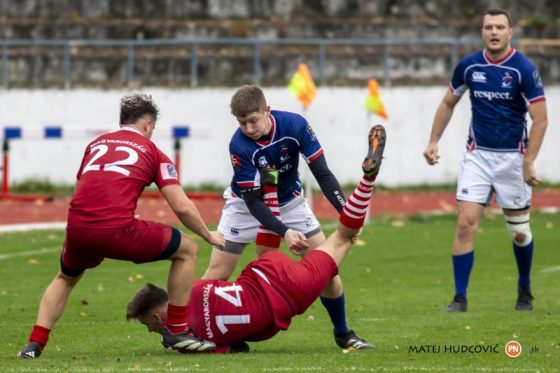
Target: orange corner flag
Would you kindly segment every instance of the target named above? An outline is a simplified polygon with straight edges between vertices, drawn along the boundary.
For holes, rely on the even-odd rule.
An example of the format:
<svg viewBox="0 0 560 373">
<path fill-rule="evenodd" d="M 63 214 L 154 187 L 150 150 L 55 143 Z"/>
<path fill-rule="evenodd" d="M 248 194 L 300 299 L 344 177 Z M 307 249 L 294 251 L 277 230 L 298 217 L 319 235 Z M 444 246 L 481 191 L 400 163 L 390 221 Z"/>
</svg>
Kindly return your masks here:
<svg viewBox="0 0 560 373">
<path fill-rule="evenodd" d="M 296 73 L 292 77 L 288 86 L 289 91 L 300 101 L 305 108 L 307 108 L 317 95 L 316 88 L 313 80 L 308 68 L 306 64 L 300 63 L 298 66 Z"/>
<path fill-rule="evenodd" d="M 365 108 L 387 120 L 388 116 L 380 96 L 378 83 L 376 79 L 371 79 L 368 81 L 369 95 L 364 105 Z"/>
</svg>

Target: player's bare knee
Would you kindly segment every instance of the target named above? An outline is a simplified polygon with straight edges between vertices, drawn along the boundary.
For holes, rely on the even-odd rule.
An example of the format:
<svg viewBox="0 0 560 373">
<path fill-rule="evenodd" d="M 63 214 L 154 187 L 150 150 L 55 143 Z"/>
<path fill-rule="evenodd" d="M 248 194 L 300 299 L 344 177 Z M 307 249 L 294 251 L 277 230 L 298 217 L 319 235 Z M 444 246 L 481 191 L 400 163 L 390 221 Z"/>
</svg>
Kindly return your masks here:
<svg viewBox="0 0 560 373">
<path fill-rule="evenodd" d="M 186 259 L 188 258 L 197 260 L 198 256 L 198 246 L 196 242 L 189 238 L 183 236 L 180 244 L 178 249 L 175 254 L 170 259 Z"/>
<path fill-rule="evenodd" d="M 532 240 L 532 235 L 529 222 L 530 218 L 530 213 L 524 213 L 524 214 L 509 216 L 506 215 L 505 218 L 506 225 L 512 239 L 517 245 L 522 247 L 528 245 Z"/>
<path fill-rule="evenodd" d="M 458 219 L 457 225 L 457 229 L 459 234 L 467 234 L 476 230 L 478 226 L 478 222 L 474 219 L 470 218 L 471 217 L 460 216 Z"/>
<path fill-rule="evenodd" d="M 76 276 L 70 276 L 60 271 L 59 271 L 55 277 L 55 280 L 60 280 L 64 282 L 67 286 L 74 287 L 79 281 L 82 277 L 83 275 L 83 271 L 80 275 Z"/>
</svg>

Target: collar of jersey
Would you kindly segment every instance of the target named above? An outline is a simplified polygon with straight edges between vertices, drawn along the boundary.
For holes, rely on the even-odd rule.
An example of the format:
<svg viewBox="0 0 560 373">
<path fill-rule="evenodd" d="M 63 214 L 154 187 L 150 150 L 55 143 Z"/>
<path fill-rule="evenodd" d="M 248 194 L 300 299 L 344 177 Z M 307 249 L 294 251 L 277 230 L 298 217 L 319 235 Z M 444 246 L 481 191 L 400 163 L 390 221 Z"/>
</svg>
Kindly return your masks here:
<svg viewBox="0 0 560 373">
<path fill-rule="evenodd" d="M 505 56 L 500 59 L 496 61 L 494 61 L 491 59 L 490 58 L 486 52 L 486 50 L 483 50 L 483 56 L 486 61 L 490 64 L 494 65 L 498 65 L 504 62 L 510 58 L 515 52 L 515 50 L 516 49 L 512 48 L 511 49 Z"/>
<path fill-rule="evenodd" d="M 261 141 L 263 140 L 255 140 L 256 143 L 261 146 L 265 146 L 270 144 L 274 140 L 276 129 L 276 125 L 275 118 L 271 115 L 273 114 L 269 114 L 269 117 L 271 121 L 271 129 L 269 139 L 267 140 Z"/>
<path fill-rule="evenodd" d="M 114 132 L 123 131 L 121 130 L 128 131 L 129 131 L 137 133 L 143 136 L 142 131 L 141 133 L 138 129 L 131 127 L 121 127 L 116 131 Z"/>
</svg>

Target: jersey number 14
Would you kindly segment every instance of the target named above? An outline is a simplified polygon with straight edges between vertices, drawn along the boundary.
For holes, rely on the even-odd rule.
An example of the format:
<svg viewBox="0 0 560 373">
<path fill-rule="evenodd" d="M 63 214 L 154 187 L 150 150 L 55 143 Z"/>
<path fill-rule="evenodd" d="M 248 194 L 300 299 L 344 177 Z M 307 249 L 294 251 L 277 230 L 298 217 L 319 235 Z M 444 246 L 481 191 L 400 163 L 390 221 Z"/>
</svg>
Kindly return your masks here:
<svg viewBox="0 0 560 373">
<path fill-rule="evenodd" d="M 215 295 L 220 297 L 231 304 L 236 307 L 241 307 L 242 303 L 240 293 L 244 289 L 239 285 L 230 285 L 232 286 L 216 287 L 215 286 L 214 291 Z M 228 332 L 227 324 L 231 325 L 238 324 L 250 324 L 250 315 L 244 314 L 246 315 L 215 315 L 215 321 L 221 333 L 224 334 Z"/>
</svg>

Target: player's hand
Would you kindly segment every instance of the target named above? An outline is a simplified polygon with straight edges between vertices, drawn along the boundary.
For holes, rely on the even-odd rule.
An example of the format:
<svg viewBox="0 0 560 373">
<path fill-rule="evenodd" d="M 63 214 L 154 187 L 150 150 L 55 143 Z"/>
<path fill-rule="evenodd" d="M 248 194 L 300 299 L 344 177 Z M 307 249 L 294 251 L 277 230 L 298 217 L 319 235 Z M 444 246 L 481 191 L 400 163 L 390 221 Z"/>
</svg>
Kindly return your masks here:
<svg viewBox="0 0 560 373">
<path fill-rule="evenodd" d="M 536 170 L 533 162 L 529 161 L 524 161 L 523 166 L 523 177 L 525 182 L 530 186 L 534 186 L 538 185 L 541 181 L 537 176 L 536 174 Z"/>
<path fill-rule="evenodd" d="M 438 147 L 437 143 L 429 143 L 427 147 L 423 154 L 426 160 L 429 165 L 434 165 L 438 163 L 440 157 L 438 153 Z"/>
<path fill-rule="evenodd" d="M 221 250 L 224 250 L 225 246 L 225 239 L 222 233 L 216 231 L 212 231 L 211 230 L 210 235 L 206 241 L 213 246 L 214 246 Z"/>
<path fill-rule="evenodd" d="M 288 247 L 291 252 L 296 255 L 301 255 L 309 248 L 309 244 L 307 243 L 307 239 L 303 233 L 296 231 L 292 229 L 288 229 L 283 237 L 284 241 Z"/>
</svg>

